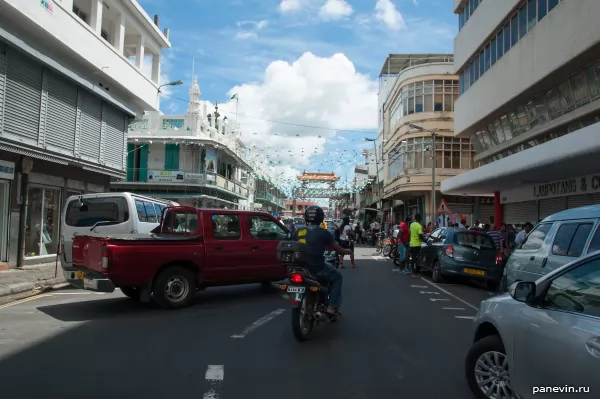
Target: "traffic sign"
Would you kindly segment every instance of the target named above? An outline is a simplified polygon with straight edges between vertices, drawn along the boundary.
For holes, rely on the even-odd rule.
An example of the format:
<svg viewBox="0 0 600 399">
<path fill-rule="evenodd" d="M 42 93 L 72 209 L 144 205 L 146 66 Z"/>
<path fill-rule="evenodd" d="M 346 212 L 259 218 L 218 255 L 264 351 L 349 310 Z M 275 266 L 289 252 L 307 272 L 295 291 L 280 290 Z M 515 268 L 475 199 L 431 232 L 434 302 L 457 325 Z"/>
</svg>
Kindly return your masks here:
<svg viewBox="0 0 600 399">
<path fill-rule="evenodd" d="M 444 199 L 442 199 L 438 208 L 437 212 L 443 214 L 448 214 L 452 213 L 448 207 Z"/>
</svg>

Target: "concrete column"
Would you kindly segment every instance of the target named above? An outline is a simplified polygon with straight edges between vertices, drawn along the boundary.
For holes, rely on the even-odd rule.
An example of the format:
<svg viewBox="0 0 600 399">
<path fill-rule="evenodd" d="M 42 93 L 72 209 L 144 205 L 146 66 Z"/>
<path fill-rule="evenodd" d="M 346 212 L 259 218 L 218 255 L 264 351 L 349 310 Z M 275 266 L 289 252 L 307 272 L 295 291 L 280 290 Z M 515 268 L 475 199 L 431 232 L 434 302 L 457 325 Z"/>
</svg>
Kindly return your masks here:
<svg viewBox="0 0 600 399">
<path fill-rule="evenodd" d="M 90 26 L 99 36 L 101 33 L 102 24 L 103 4 L 103 0 L 91 0 L 91 7 Z"/>
<path fill-rule="evenodd" d="M 115 22 L 114 30 L 113 34 L 114 40 L 114 45 L 119 54 L 124 54 L 125 30 L 125 17 L 123 13 L 119 13 Z"/>
<path fill-rule="evenodd" d="M 136 48 L 136 67 L 141 70 L 143 67 L 144 63 L 145 51 L 144 42 L 144 38 L 142 35 L 138 35 L 137 39 Z"/>
<path fill-rule="evenodd" d="M 153 54 L 152 61 L 152 65 L 151 80 L 158 85 L 160 84 L 161 65 L 160 64 L 160 53 L 156 54 Z"/>
<path fill-rule="evenodd" d="M 494 191 L 494 224 L 498 230 L 500 226 L 503 222 L 503 209 L 502 205 L 500 201 L 500 192 L 496 191 L 495 193 Z"/>
</svg>

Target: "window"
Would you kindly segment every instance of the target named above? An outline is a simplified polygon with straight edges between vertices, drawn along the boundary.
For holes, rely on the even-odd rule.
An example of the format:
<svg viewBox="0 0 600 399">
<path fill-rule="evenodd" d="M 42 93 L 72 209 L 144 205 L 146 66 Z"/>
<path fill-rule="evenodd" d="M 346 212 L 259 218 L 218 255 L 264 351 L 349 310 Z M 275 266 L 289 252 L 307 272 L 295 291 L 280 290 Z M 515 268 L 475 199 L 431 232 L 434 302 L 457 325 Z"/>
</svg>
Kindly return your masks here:
<svg viewBox="0 0 600 399">
<path fill-rule="evenodd" d="M 490 47 L 489 45 L 485 47 L 484 60 L 484 64 L 485 64 L 484 68 L 484 72 L 488 72 L 486 71 L 489 70 L 490 66 Z"/>
<path fill-rule="evenodd" d="M 518 14 L 519 26 L 519 39 L 521 39 L 527 32 L 527 8 L 524 4 L 519 10 Z"/>
<path fill-rule="evenodd" d="M 148 216 L 147 216 L 145 207 L 144 202 L 139 200 L 135 200 L 136 210 L 137 210 L 138 220 L 141 222 L 148 222 Z"/>
<path fill-rule="evenodd" d="M 261 240 L 285 240 L 287 237 L 287 232 L 277 223 L 273 220 L 265 216 L 249 216 L 249 223 L 250 233 L 253 238 Z"/>
<path fill-rule="evenodd" d="M 527 17 L 528 21 L 527 26 L 527 31 L 530 31 L 535 25 L 537 21 L 536 6 L 538 5 L 536 4 L 537 0 L 528 0 L 527 11 Z"/>
<path fill-rule="evenodd" d="M 455 241 L 457 245 L 480 250 L 485 249 L 491 250 L 495 249 L 494 243 L 491 237 L 477 232 L 466 231 L 457 233 Z"/>
<path fill-rule="evenodd" d="M 588 251 L 588 253 L 591 253 L 600 250 L 600 227 L 598 227 L 591 241 Z"/>
<path fill-rule="evenodd" d="M 144 202 L 145 212 L 146 210 L 146 215 L 148 219 L 148 222 L 155 223 L 159 223 L 160 219 L 160 214 L 159 212 L 157 216 L 157 212 L 155 208 L 155 204 L 151 202 Z"/>
<path fill-rule="evenodd" d="M 591 259 L 558 277 L 553 280 L 545 296 L 543 305 L 547 308 L 579 313 L 587 315 L 600 317 L 600 259 Z"/>
<path fill-rule="evenodd" d="M 557 233 L 552 248 L 552 253 L 560 256 L 579 257 L 582 253 L 588 237 L 594 224 L 588 223 L 583 224 L 573 223 L 562 224 Z"/>
<path fill-rule="evenodd" d="M 511 26 L 511 36 L 510 47 L 512 48 L 517 42 L 519 38 L 518 33 L 519 35 L 518 15 L 514 15 L 510 22 Z"/>
<path fill-rule="evenodd" d="M 511 33 L 510 22 L 508 22 L 504 27 L 503 34 L 504 32 L 504 54 L 505 54 L 510 50 L 511 46 Z"/>
<path fill-rule="evenodd" d="M 84 198 L 80 204 L 78 199 L 74 199 L 68 204 L 65 219 L 67 225 L 75 227 L 91 227 L 100 222 L 110 222 L 110 224 L 116 224 L 123 223 L 129 220 L 129 214 L 127 202 L 124 197 L 103 197 L 101 198 Z"/>
<path fill-rule="evenodd" d="M 538 6 L 537 12 L 538 20 L 540 20 L 546 15 L 547 11 L 547 0 L 537 0 Z"/>
<path fill-rule="evenodd" d="M 533 250 L 541 248 L 548 233 L 552 225 L 552 224 L 548 223 L 538 225 L 527 237 L 526 241 L 522 244 L 521 249 L 529 250 Z"/>
<path fill-rule="evenodd" d="M 241 238 L 241 231 L 240 227 L 239 216 L 235 215 L 223 214 L 212 214 L 212 227 L 214 238 L 220 240 L 235 240 Z"/>
<path fill-rule="evenodd" d="M 497 41 L 497 60 L 501 60 L 500 59 L 503 55 L 504 51 L 503 31 L 501 30 L 497 35 L 496 39 Z"/>
<path fill-rule="evenodd" d="M 494 38 L 491 43 L 490 50 L 491 48 L 491 66 L 495 65 L 497 58 L 497 40 L 498 39 Z"/>
<path fill-rule="evenodd" d="M 558 4 L 560 0 L 548 0 L 548 11 L 550 11 L 555 8 Z"/>
<path fill-rule="evenodd" d="M 168 234 L 187 234 L 196 232 L 198 223 L 198 216 L 196 212 L 192 211 L 185 212 L 174 210 L 173 209 L 166 212 L 161 231 Z"/>
</svg>

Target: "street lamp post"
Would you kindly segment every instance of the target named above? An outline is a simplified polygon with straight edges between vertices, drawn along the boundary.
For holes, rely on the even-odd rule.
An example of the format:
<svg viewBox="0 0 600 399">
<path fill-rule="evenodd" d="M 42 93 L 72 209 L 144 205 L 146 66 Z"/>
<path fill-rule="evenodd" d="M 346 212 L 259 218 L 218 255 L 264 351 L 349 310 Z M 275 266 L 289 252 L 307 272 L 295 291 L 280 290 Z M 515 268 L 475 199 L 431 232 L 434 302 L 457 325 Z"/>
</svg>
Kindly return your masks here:
<svg viewBox="0 0 600 399">
<path fill-rule="evenodd" d="M 379 200 L 378 201 L 380 206 L 379 207 L 379 212 L 382 212 L 382 216 L 383 214 L 383 210 L 382 195 L 381 195 L 379 183 L 380 183 L 379 174 L 378 156 L 377 153 L 376 139 L 366 138 L 364 138 L 364 140 L 369 142 L 373 142 L 374 150 L 375 154 L 376 172 L 376 177 L 377 181 L 376 184 L 377 184 Z M 382 222 L 383 224 L 383 219 Z"/>
<path fill-rule="evenodd" d="M 435 146 L 436 134 L 434 131 L 430 130 L 418 125 L 410 123 L 409 127 L 423 132 L 427 132 L 431 133 L 432 141 L 431 151 L 432 153 L 431 157 L 432 159 L 432 170 L 431 174 L 432 178 L 431 191 L 431 220 L 432 226 L 435 226 L 434 218 L 436 213 L 435 203 L 436 181 L 436 148 Z"/>
<path fill-rule="evenodd" d="M 156 101 L 157 109 L 159 105 L 158 104 L 159 96 L 161 92 L 161 88 L 167 86 L 178 86 L 183 85 L 183 81 L 181 80 L 176 80 L 178 81 L 174 81 L 160 85 L 157 89 L 157 97 Z"/>
</svg>

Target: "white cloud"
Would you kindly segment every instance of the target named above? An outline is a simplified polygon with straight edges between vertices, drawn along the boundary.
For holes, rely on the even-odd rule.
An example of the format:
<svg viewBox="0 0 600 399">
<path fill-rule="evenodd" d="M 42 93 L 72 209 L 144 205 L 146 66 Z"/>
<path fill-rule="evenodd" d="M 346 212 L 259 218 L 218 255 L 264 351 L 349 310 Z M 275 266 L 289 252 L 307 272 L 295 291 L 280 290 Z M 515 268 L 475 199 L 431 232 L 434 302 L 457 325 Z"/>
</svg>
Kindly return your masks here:
<svg viewBox="0 0 600 399">
<path fill-rule="evenodd" d="M 326 0 L 326 3 L 320 8 L 319 13 L 319 17 L 324 20 L 338 20 L 350 16 L 354 11 L 351 5 L 344 0 Z"/>
<path fill-rule="evenodd" d="M 266 20 L 261 20 L 256 23 L 256 28 L 260 30 L 266 28 L 268 25 L 268 21 Z"/>
<path fill-rule="evenodd" d="M 301 1 L 302 0 L 282 0 L 279 6 L 280 11 L 281 13 L 285 13 L 297 11 L 301 9 L 303 5 Z"/>
<path fill-rule="evenodd" d="M 237 21 L 237 27 L 242 28 L 249 26 L 251 28 L 247 30 L 243 30 L 236 32 L 235 38 L 241 40 L 252 39 L 256 39 L 258 36 L 258 31 L 263 29 L 268 26 L 268 20 L 262 20 L 258 21 Z"/>
<path fill-rule="evenodd" d="M 229 96 L 237 92 L 239 100 L 239 121 L 247 144 L 267 154 L 278 174 L 293 178 L 298 168 L 310 168 L 310 157 L 323 153 L 326 141 L 336 138 L 335 129 L 374 129 L 377 124 L 377 82 L 357 72 L 352 62 L 343 54 L 335 54 L 330 57 L 319 57 L 307 51 L 292 63 L 281 61 L 274 61 L 267 68 L 261 82 L 243 84 L 230 89 Z M 218 107 L 231 120 L 235 119 L 236 101 L 231 101 Z M 308 128 L 301 125 L 325 127 L 323 129 Z M 269 121 L 277 121 L 289 123 L 288 125 Z"/>
<path fill-rule="evenodd" d="M 415 6 L 418 5 L 418 1 L 417 0 L 413 0 L 413 3 Z"/>
<path fill-rule="evenodd" d="M 375 18 L 385 23 L 390 29 L 397 30 L 405 27 L 405 23 L 403 18 L 401 14 L 397 9 L 394 3 L 390 0 L 377 0 L 375 8 Z"/>
<path fill-rule="evenodd" d="M 241 31 L 236 33 L 236 39 L 244 40 L 254 38 L 258 37 L 257 36 L 257 34 L 255 32 L 251 31 Z"/>
</svg>

